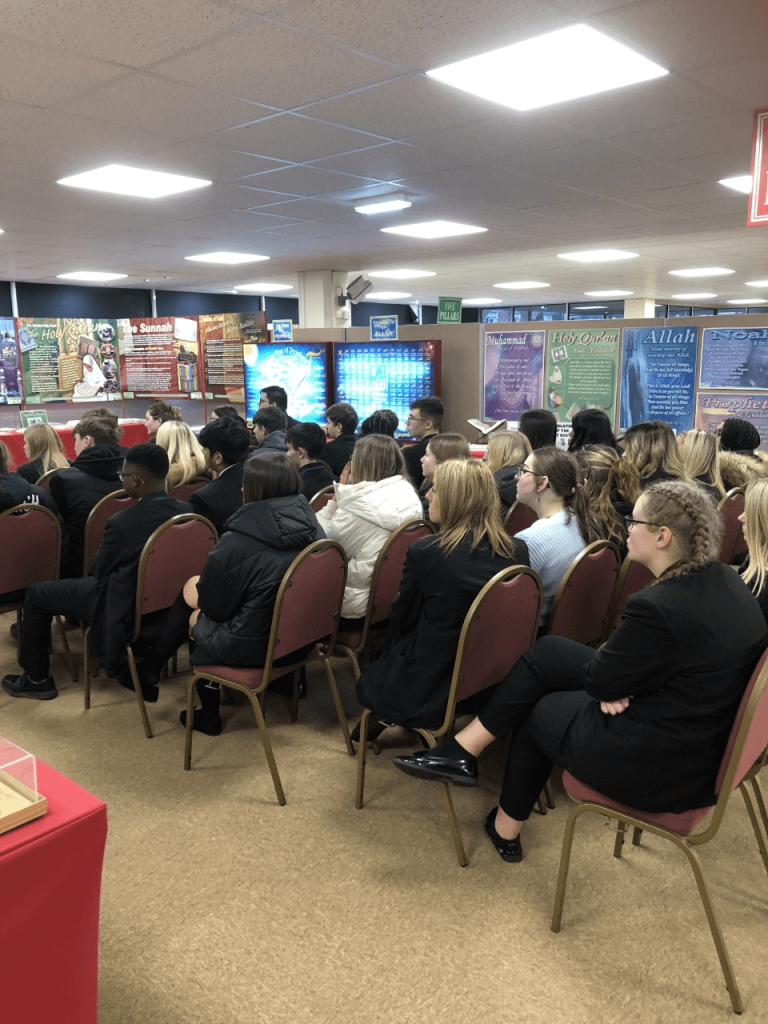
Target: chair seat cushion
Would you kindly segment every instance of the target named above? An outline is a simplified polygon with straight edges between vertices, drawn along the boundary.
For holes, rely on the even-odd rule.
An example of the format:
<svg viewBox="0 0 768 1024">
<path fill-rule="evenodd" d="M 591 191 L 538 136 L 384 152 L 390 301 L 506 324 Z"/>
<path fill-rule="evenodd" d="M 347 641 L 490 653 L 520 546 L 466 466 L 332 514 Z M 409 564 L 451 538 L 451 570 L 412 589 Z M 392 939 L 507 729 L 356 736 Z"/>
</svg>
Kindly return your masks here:
<svg viewBox="0 0 768 1024">
<path fill-rule="evenodd" d="M 196 674 L 219 681 L 229 681 L 251 689 L 255 689 L 261 686 L 264 678 L 264 668 L 242 668 L 218 665 L 195 665 L 194 670 Z M 271 681 L 293 672 L 308 662 L 321 656 L 319 649 L 316 647 L 309 655 L 291 664 L 279 666 L 273 665 L 270 676 Z"/>
<path fill-rule="evenodd" d="M 695 809 L 679 813 L 652 813 L 638 810 L 615 801 L 573 777 L 567 770 L 563 772 L 563 785 L 569 796 L 576 801 L 597 803 L 608 808 L 672 831 L 681 836 L 688 836 L 699 822 L 703 820 L 712 808 L 708 807 Z"/>
</svg>

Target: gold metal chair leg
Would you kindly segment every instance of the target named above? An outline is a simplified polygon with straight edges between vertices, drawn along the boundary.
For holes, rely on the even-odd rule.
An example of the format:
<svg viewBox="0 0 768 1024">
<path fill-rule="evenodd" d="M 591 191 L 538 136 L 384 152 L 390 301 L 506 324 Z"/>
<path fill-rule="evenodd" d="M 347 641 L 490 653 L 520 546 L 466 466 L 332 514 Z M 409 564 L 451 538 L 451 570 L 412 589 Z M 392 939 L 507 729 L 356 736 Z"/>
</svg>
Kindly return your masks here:
<svg viewBox="0 0 768 1024">
<path fill-rule="evenodd" d="M 191 767 L 191 759 L 193 735 L 193 722 L 195 690 L 195 685 L 199 677 L 197 674 L 194 674 L 188 686 L 186 719 L 185 734 L 184 771 L 189 771 Z"/>
<path fill-rule="evenodd" d="M 758 819 L 756 811 L 745 782 L 742 782 L 738 787 L 742 794 L 750 819 L 758 846 L 766 870 L 768 873 L 768 850 Z"/>
<path fill-rule="evenodd" d="M 299 682 L 299 676 L 300 670 L 296 669 L 292 675 L 292 685 L 291 696 L 289 704 L 289 716 L 291 722 L 296 722 L 298 718 Z"/>
<path fill-rule="evenodd" d="M 83 641 L 83 663 L 84 685 L 84 707 L 86 710 L 90 709 L 91 681 L 90 664 L 90 628 L 85 629 Z"/>
<path fill-rule="evenodd" d="M 73 683 L 78 682 L 78 674 L 75 661 L 71 652 L 63 623 L 60 616 L 56 615 L 55 620 L 64 651 L 71 679 Z"/>
<path fill-rule="evenodd" d="M 138 677 L 135 659 L 130 644 L 126 648 L 131 676 L 133 682 L 135 694 L 137 700 L 145 734 L 148 739 L 153 737 L 150 721 Z"/>
<path fill-rule="evenodd" d="M 362 712 L 359 729 L 360 734 L 357 753 L 358 765 L 356 796 L 355 805 L 356 809 L 362 809 L 364 797 L 365 772 L 367 745 L 368 724 L 371 713 L 370 709 L 364 708 Z"/>
<path fill-rule="evenodd" d="M 354 757 L 355 753 L 354 747 L 351 741 L 347 722 L 336 679 L 330 661 L 330 657 L 325 657 L 323 662 L 332 695 L 336 709 L 339 722 L 349 756 Z"/>
<path fill-rule="evenodd" d="M 271 744 L 259 700 L 257 695 L 248 690 L 247 694 L 253 709 L 262 742 L 269 767 L 278 802 L 282 806 L 286 804 L 286 800 L 277 768 Z"/>
<path fill-rule="evenodd" d="M 625 837 L 628 827 L 627 823 L 619 820 L 617 823 L 613 855 L 616 859 L 621 859 L 623 846 Z"/>
<path fill-rule="evenodd" d="M 22 627 L 22 610 L 20 607 L 16 612 L 16 651 L 17 661 L 20 661 L 21 651 Z"/>
<path fill-rule="evenodd" d="M 354 651 L 346 645 L 342 644 L 336 644 L 334 648 L 334 652 L 343 651 L 343 656 L 349 659 L 352 669 L 355 681 L 356 681 L 360 678 L 361 672 L 359 661 Z"/>
<path fill-rule="evenodd" d="M 580 805 L 572 807 L 567 818 L 564 832 L 560 863 L 558 874 L 552 920 L 551 925 L 551 930 L 556 933 L 560 931 L 567 879 L 572 849 L 576 820 L 586 808 Z"/>
<path fill-rule="evenodd" d="M 542 796 L 539 796 L 534 807 L 535 812 L 543 816 L 546 815 L 547 811 L 542 800 Z"/>
<path fill-rule="evenodd" d="M 750 780 L 750 781 L 766 834 L 768 836 L 768 814 L 759 782 L 757 777 Z"/>
<path fill-rule="evenodd" d="M 555 809 L 555 805 L 549 781 L 545 784 L 544 791 L 544 795 L 546 804 L 549 809 Z"/>
<path fill-rule="evenodd" d="M 633 826 L 632 844 L 634 846 L 640 846 L 641 837 L 643 832 L 642 828 L 634 827 Z"/>
<path fill-rule="evenodd" d="M 463 867 L 468 866 L 468 860 L 463 843 L 462 837 L 451 794 L 451 783 L 442 783 L 444 804 L 449 821 L 449 825 L 459 865 Z M 424 738 L 431 750 L 437 745 L 437 740 L 430 730 L 418 728 L 415 731 Z"/>
</svg>

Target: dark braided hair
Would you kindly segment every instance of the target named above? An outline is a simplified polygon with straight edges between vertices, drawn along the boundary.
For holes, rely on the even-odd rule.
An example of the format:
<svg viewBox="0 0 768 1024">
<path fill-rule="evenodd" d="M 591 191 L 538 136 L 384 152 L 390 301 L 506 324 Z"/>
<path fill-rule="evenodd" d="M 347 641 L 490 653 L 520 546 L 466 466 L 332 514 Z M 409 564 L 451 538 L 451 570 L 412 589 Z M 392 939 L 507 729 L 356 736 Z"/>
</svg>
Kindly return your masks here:
<svg viewBox="0 0 768 1024">
<path fill-rule="evenodd" d="M 656 581 L 687 575 L 698 570 L 708 563 L 719 559 L 723 530 L 722 518 L 708 494 L 697 486 L 675 481 L 654 483 L 644 491 L 645 511 L 649 521 L 655 525 L 668 527 L 684 551 L 682 558 L 663 572 Z"/>
</svg>

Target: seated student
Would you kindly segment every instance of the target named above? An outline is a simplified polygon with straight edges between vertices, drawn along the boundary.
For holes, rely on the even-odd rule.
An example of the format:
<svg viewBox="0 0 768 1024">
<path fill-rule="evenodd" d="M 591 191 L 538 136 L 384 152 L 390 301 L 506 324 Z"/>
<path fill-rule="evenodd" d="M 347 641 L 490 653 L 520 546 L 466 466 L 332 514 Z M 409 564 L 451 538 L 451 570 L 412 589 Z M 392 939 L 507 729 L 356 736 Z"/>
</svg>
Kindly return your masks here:
<svg viewBox="0 0 768 1024">
<path fill-rule="evenodd" d="M 244 424 L 245 421 L 239 414 L 233 405 L 225 405 L 216 407 L 212 411 L 208 422 L 213 422 L 218 419 L 229 417 L 240 419 Z"/>
<path fill-rule="evenodd" d="M 471 458 L 471 451 L 468 443 L 462 435 L 457 433 L 436 434 L 430 438 L 424 455 L 421 459 L 421 466 L 424 479 L 418 492 L 425 517 L 428 516 L 429 506 L 427 495 L 432 485 L 432 481 L 435 470 L 438 466 L 451 459 Z"/>
<path fill-rule="evenodd" d="M 207 465 L 205 455 L 197 439 L 187 424 L 182 421 L 171 420 L 162 424 L 155 436 L 156 442 L 168 452 L 170 466 L 166 481 L 167 492 L 171 495 L 176 487 L 189 483 L 199 477 L 211 478 L 212 474 Z"/>
<path fill-rule="evenodd" d="M 386 409 L 375 411 L 360 424 L 360 436 L 366 436 L 370 434 L 380 434 L 395 437 L 395 432 L 399 424 L 399 418 L 392 410 Z"/>
<path fill-rule="evenodd" d="M 552 446 L 556 445 L 557 431 L 557 419 L 551 411 L 544 409 L 528 409 L 521 414 L 519 424 L 519 431 L 527 437 L 534 452 L 539 448 Z"/>
<path fill-rule="evenodd" d="M 627 429 L 621 439 L 621 443 L 624 449 L 624 458 L 634 463 L 640 474 L 642 488 L 644 488 L 655 482 L 666 481 L 693 482 L 681 457 L 674 433 L 665 421 L 655 420 L 637 424 Z"/>
<path fill-rule="evenodd" d="M 69 538 L 69 546 L 66 559 L 62 559 L 61 578 L 73 579 L 81 576 L 83 569 L 85 523 L 94 506 L 106 495 L 122 489 L 119 473 L 122 466 L 124 453 L 119 443 L 122 433 L 115 419 L 87 414 L 72 428 L 76 458 L 69 468 L 63 469 L 50 479 L 49 490 L 57 505 L 66 524 Z"/>
<path fill-rule="evenodd" d="M 355 433 L 358 423 L 358 417 L 354 408 L 346 403 L 339 403 L 331 406 L 326 410 L 326 434 L 329 439 L 323 458 L 337 481 L 341 474 L 351 459 L 356 440 Z"/>
<path fill-rule="evenodd" d="M 348 482 L 342 473 L 342 482 L 336 485 L 335 497 L 316 515 L 328 538 L 341 542 L 348 557 L 348 572 L 342 612 L 345 629 L 358 628 L 366 612 L 374 564 L 390 533 L 404 522 L 421 518 L 422 510 L 418 496 L 406 475 L 402 454 L 394 439 L 383 435 L 370 435 L 357 441 L 353 452 Z"/>
<path fill-rule="evenodd" d="M 287 393 L 283 387 L 275 385 L 260 389 L 259 410 L 270 407 L 279 409 L 285 414 L 287 422 L 287 430 L 301 422 L 289 416 L 287 412 Z"/>
<path fill-rule="evenodd" d="M 334 483 L 333 475 L 323 460 L 326 447 L 326 435 L 318 423 L 299 423 L 289 428 L 286 434 L 287 455 L 292 459 L 297 467 L 301 483 L 301 493 L 310 501 L 318 492 Z"/>
<path fill-rule="evenodd" d="M 641 490 L 639 474 L 633 463 L 619 455 L 615 448 L 602 445 L 591 445 L 580 450 L 576 455 L 586 497 L 591 509 L 605 527 L 605 536 L 619 548 L 622 557 L 626 556 L 627 527 L 624 516 L 630 515 Z"/>
<path fill-rule="evenodd" d="M 249 435 L 245 424 L 238 418 L 225 417 L 207 425 L 201 430 L 198 439 L 205 455 L 207 468 L 217 476 L 211 483 L 190 494 L 190 503 L 194 512 L 207 518 L 212 522 L 220 536 L 225 532 L 227 519 L 242 505 L 242 490 L 243 468 L 249 449 Z"/>
<path fill-rule="evenodd" d="M 86 577 L 34 584 L 27 589 L 24 604 L 24 625 L 19 662 L 24 671 L 23 675 L 6 675 L 2 681 L 3 689 L 11 696 L 43 700 L 53 699 L 59 694 L 49 671 L 50 626 L 53 616 L 60 615 L 90 623 L 94 656 L 110 675 L 132 688 L 125 658 L 125 646 L 133 625 L 139 557 L 146 541 L 160 525 L 174 516 L 192 511 L 189 505 L 167 496 L 164 489 L 168 465 L 167 453 L 153 442 L 135 445 L 127 451 L 121 474 L 124 488 L 129 495 L 138 499 L 136 504 L 108 518 L 103 540 Z"/>
<path fill-rule="evenodd" d="M 434 395 L 412 401 L 406 425 L 410 437 L 417 438 L 419 443 L 404 447 L 403 451 L 407 471 L 415 487 L 420 489 L 424 478 L 420 459 L 425 455 L 429 439 L 439 433 L 444 415 L 444 407 L 442 401 Z"/>
<path fill-rule="evenodd" d="M 165 422 L 182 419 L 181 409 L 170 405 L 164 401 L 158 400 L 151 404 L 148 408 L 145 415 L 145 423 L 147 431 L 151 438 L 156 434 L 160 426 Z"/>
<path fill-rule="evenodd" d="M 735 715 L 747 681 L 768 641 L 768 632 L 758 604 L 730 567 L 718 562 L 722 525 L 710 500 L 699 487 L 675 482 L 653 484 L 637 500 L 629 526 L 629 557 L 650 569 L 657 580 L 629 598 L 623 616 L 607 642 L 598 651 L 561 637 L 542 637 L 521 659 L 496 689 L 479 715 L 453 739 L 432 749 L 395 758 L 396 767 L 416 777 L 476 786 L 478 754 L 497 738 L 512 736 L 499 805 L 489 812 L 484 826 L 493 845 L 504 861 L 517 862 L 523 858 L 519 835 L 555 763 L 611 799 L 649 813 L 678 813 L 715 804 L 715 781 Z"/>
<path fill-rule="evenodd" d="M 493 434 L 489 437 L 486 455 L 486 462 L 494 477 L 499 492 L 502 520 L 517 499 L 517 481 L 520 467 L 532 450 L 529 440 L 521 431 L 505 430 Z"/>
<path fill-rule="evenodd" d="M 751 457 L 760 444 L 760 435 L 754 424 L 747 420 L 735 417 L 729 417 L 724 420 L 719 432 L 721 450 Z"/>
<path fill-rule="evenodd" d="M 501 523 L 495 482 L 488 468 L 477 459 L 450 460 L 437 467 L 429 495 L 431 520 L 440 526 L 440 535 L 418 540 L 408 548 L 399 594 L 391 606 L 389 628 L 382 656 L 364 669 L 355 689 L 360 703 L 373 711 L 374 718 L 407 726 L 437 727 L 442 721 L 449 692 L 453 666 L 464 619 L 481 588 L 496 574 L 515 564 L 529 565 L 526 544 L 508 536 Z M 368 737 L 373 738 L 386 727 L 371 721 Z"/>
<path fill-rule="evenodd" d="M 243 474 L 243 504 L 230 519 L 229 528 L 208 557 L 201 575 L 190 580 L 170 611 L 153 654 L 140 662 L 139 675 L 143 692 L 155 692 L 162 667 L 191 633 L 190 658 L 193 665 L 220 664 L 235 667 L 259 668 L 265 663 L 275 599 L 285 572 L 302 549 L 325 536 L 312 510 L 300 494 L 297 468 L 287 455 L 274 452 L 246 461 Z M 223 727 L 219 712 L 219 689 L 201 679 L 196 686 L 203 707 L 194 713 L 193 728 L 209 735 L 218 735 Z M 181 722 L 186 725 L 186 712 L 181 713 Z M 293 652 L 288 661 L 298 660 Z"/>
<path fill-rule="evenodd" d="M 537 521 L 516 536 L 528 546 L 531 567 L 540 575 L 543 593 L 541 626 L 545 626 L 558 585 L 573 560 L 587 544 L 605 537 L 607 533 L 606 527 L 590 508 L 575 457 L 560 449 L 552 446 L 535 450 L 526 459 L 518 474 L 517 500 L 531 508 L 537 515 Z"/>
<path fill-rule="evenodd" d="M 257 449 L 250 454 L 251 458 L 265 454 L 270 451 L 286 452 L 287 448 L 285 440 L 287 421 L 286 414 L 277 408 L 267 407 L 258 411 L 253 418 L 253 433 L 258 443 Z"/>
<path fill-rule="evenodd" d="M 682 461 L 690 477 L 707 491 L 716 505 L 725 496 L 726 492 L 720 472 L 719 461 L 718 440 L 715 434 L 699 429 L 692 429 L 678 435 L 676 440 Z"/>
<path fill-rule="evenodd" d="M 568 451 L 574 453 L 588 445 L 602 445 L 618 450 L 610 419 L 601 408 L 583 409 L 572 417 L 572 427 L 569 438 Z"/>
<path fill-rule="evenodd" d="M 744 509 L 738 518 L 743 526 L 744 538 L 748 548 L 748 555 L 738 569 L 742 579 L 749 587 L 757 600 L 768 624 L 768 479 L 759 479 L 751 482 L 746 486 Z"/>
<path fill-rule="evenodd" d="M 50 425 L 45 423 L 34 423 L 24 430 L 24 450 L 29 462 L 17 467 L 16 473 L 31 484 L 36 484 L 39 478 L 52 470 L 67 468 L 70 464 L 63 453 L 63 447 L 60 437 Z"/>
</svg>

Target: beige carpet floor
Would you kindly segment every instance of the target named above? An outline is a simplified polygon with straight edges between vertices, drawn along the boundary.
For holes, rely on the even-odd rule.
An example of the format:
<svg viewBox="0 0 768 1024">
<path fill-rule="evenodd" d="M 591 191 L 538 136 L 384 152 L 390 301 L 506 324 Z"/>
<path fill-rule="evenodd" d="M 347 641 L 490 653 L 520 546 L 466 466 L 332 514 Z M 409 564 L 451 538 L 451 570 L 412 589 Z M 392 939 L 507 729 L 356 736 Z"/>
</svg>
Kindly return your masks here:
<svg viewBox="0 0 768 1024">
<path fill-rule="evenodd" d="M 454 794 L 470 863 L 464 870 L 455 860 L 439 788 L 403 777 L 390 763 L 393 753 L 417 747 L 410 735 L 395 729 L 384 735 L 382 756 L 369 755 L 366 807 L 354 809 L 355 764 L 345 751 L 323 673 L 312 672 L 297 724 L 290 723 L 284 698 L 268 699 L 267 720 L 288 803 L 278 807 L 251 712 L 241 703 L 224 709 L 226 731 L 218 738 L 195 736 L 192 772 L 182 771 L 183 731 L 178 722 L 189 676 L 170 680 L 150 713 L 156 736 L 145 740 L 134 697 L 102 676 L 95 684 L 91 711 L 83 711 L 82 682 L 70 683 L 62 657 L 53 656 L 60 697 L 51 703 L 14 699 L 0 692 L 0 732 L 107 801 L 109 825 L 102 893 L 100 979 L 100 1024 L 328 1024 L 339 1021 L 403 1024 L 666 1022 L 705 1024 L 732 1019 L 730 1004 L 689 866 L 672 846 L 650 837 L 619 861 L 611 857 L 613 836 L 596 816 L 583 817 L 578 829 L 561 934 L 549 929 L 567 798 L 556 789 L 556 810 L 532 818 L 523 835 L 525 858 L 520 865 L 503 864 L 484 834 L 483 821 L 497 793 L 502 751 L 483 760 L 481 786 Z M 768 1020 L 768 882 L 740 796 L 732 800 L 721 835 L 701 854 L 750 1020 Z M 17 671 L 8 615 L 0 617 L 0 672 Z M 357 713 L 350 670 L 339 660 L 337 673 L 351 724 Z M 77 632 L 68 633 L 75 651 L 81 650 Z"/>
</svg>

